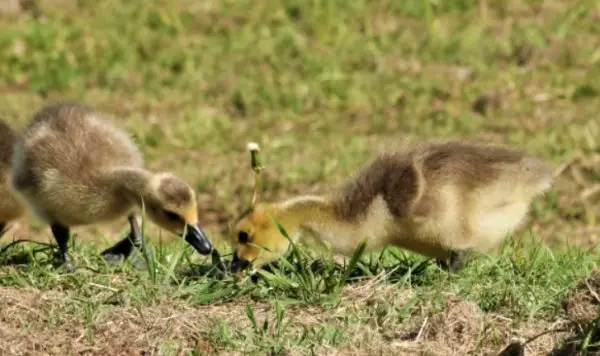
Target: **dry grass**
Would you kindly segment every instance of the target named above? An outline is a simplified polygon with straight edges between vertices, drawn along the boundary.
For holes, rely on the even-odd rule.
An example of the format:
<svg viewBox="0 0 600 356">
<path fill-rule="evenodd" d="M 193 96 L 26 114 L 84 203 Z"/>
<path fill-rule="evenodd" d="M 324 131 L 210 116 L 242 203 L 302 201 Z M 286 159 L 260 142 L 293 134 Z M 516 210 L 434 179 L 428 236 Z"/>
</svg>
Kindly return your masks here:
<svg viewBox="0 0 600 356">
<path fill-rule="evenodd" d="M 94 355 L 113 354 L 122 355 L 160 353 L 173 346 L 175 350 L 192 349 L 203 354 L 217 352 L 213 344 L 202 340 L 218 325 L 224 325 L 242 334 L 253 327 L 249 320 L 239 318 L 245 313 L 246 305 L 251 307 L 258 322 L 275 318 L 273 309 L 268 303 L 242 298 L 235 301 L 193 307 L 185 302 L 163 299 L 152 305 L 96 306 L 92 323 L 85 314 L 74 317 L 69 311 L 75 307 L 67 292 L 49 291 L 44 292 L 30 288 L 2 287 L 0 291 L 0 306 L 3 311 L 0 317 L 0 336 L 3 341 L 0 352 L 17 355 L 42 354 L 85 354 Z M 376 354 L 463 355 L 496 355 L 512 339 L 529 340 L 525 346 L 526 355 L 546 355 L 550 350 L 557 349 L 565 339 L 578 329 L 567 318 L 572 319 L 572 309 L 583 310 L 593 303 L 597 308 L 598 300 L 590 302 L 585 298 L 569 296 L 569 311 L 557 321 L 552 322 L 541 320 L 519 325 L 506 316 L 484 312 L 474 303 L 449 294 L 439 310 L 422 301 L 412 315 L 422 315 L 406 325 L 392 320 L 378 324 L 373 321 L 352 325 L 348 332 L 351 336 L 344 347 L 318 346 L 317 353 L 343 355 Z M 287 309 L 284 321 L 288 326 L 286 333 L 297 333 L 308 327 L 328 324 L 350 315 L 362 316 L 380 305 L 401 307 L 409 302 L 412 291 L 388 285 L 374 285 L 371 281 L 345 287 L 340 303 L 335 308 L 326 310 L 316 306 L 292 307 Z M 244 351 L 235 348 L 219 350 L 227 354 L 239 354 Z M 572 293 L 577 296 L 580 291 L 576 287 Z M 588 317 L 598 318 L 598 312 Z M 292 349 L 290 354 L 299 354 Z M 589 277 L 584 284 L 589 284 Z"/>
<path fill-rule="evenodd" d="M 600 315 L 600 270 L 596 270 L 591 276 L 585 278 L 572 290 L 564 304 L 564 308 L 570 320 L 580 324 L 589 323 Z"/>
</svg>

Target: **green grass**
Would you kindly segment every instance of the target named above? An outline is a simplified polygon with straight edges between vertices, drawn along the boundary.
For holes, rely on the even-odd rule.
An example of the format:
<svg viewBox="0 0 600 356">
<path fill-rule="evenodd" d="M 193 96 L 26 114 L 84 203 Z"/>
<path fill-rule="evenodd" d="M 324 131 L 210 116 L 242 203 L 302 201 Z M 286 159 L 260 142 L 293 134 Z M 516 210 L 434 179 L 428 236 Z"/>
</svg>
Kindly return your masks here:
<svg viewBox="0 0 600 356">
<path fill-rule="evenodd" d="M 151 225 L 146 226 L 154 257 L 146 270 L 109 270 L 98 256 L 101 247 L 123 236 L 124 220 L 107 231 L 80 230 L 72 251 L 78 270 L 74 275 L 60 274 L 51 265 L 47 249 L 37 253 L 25 264 L 7 263 L 39 247 L 30 245 L 13 246 L 0 254 L 0 335 L 2 352 L 93 353 L 148 351 L 163 355 L 220 353 L 363 354 L 497 354 L 515 336 L 529 338 L 549 329 L 568 329 L 568 333 L 550 333 L 531 342 L 528 351 L 545 355 L 571 335 L 588 335 L 587 348 L 591 350 L 598 319 L 576 320 L 562 303 L 573 298 L 574 286 L 597 267 L 600 170 L 600 85 L 600 51 L 596 43 L 600 32 L 600 7 L 592 0 L 565 2 L 509 0 L 465 1 L 272 1 L 96 1 L 32 0 L 28 9 L 14 14 L 0 13 L 0 115 L 17 130 L 47 101 L 73 97 L 97 108 L 131 132 L 152 170 L 172 170 L 198 188 L 202 224 L 226 259 L 228 223 L 250 203 L 253 173 L 244 147 L 249 140 L 260 143 L 265 161 L 262 199 L 275 199 L 299 193 L 326 192 L 360 167 L 373 153 L 390 145 L 427 137 L 479 138 L 523 148 L 557 167 L 570 162 L 558 177 L 551 193 L 533 203 L 530 223 L 496 255 L 480 256 L 455 276 L 446 274 L 421 257 L 393 249 L 342 263 L 314 249 L 291 255 L 255 281 L 249 277 L 237 278 L 222 272 L 178 240 L 162 245 Z M 47 241 L 48 228 L 11 230 L 4 242 L 14 236 Z M 592 292 L 579 305 L 598 311 Z"/>
<path fill-rule="evenodd" d="M 51 303 L 27 308 L 38 317 L 8 315 L 8 320 L 27 319 L 33 330 L 55 330 L 67 351 L 96 346 L 105 353 L 116 347 L 95 336 L 109 320 L 128 319 L 119 313 L 126 310 L 137 324 L 151 324 L 160 331 L 157 338 L 139 348 L 154 350 L 160 354 L 175 354 L 183 350 L 191 350 L 198 341 L 209 351 L 235 350 L 261 354 L 287 351 L 296 353 L 325 352 L 323 348 L 347 348 L 369 352 L 392 352 L 388 344 L 396 340 L 411 339 L 419 329 L 414 323 L 426 317 L 434 318 L 449 308 L 448 302 L 472 303 L 481 315 L 500 315 L 511 319 L 510 323 L 487 320 L 486 331 L 470 336 L 485 339 L 481 344 L 469 344 L 471 352 L 498 351 L 509 341 L 503 336 L 489 336 L 490 331 L 501 334 L 512 328 L 524 329 L 524 337 L 531 337 L 539 327 L 550 328 L 553 323 L 568 317 L 562 310 L 562 303 L 568 298 L 575 282 L 590 274 L 598 258 L 579 248 L 556 254 L 545 248 L 534 249 L 510 240 L 499 256 L 483 256 L 456 275 L 444 273 L 430 262 L 416 255 L 403 256 L 390 250 L 376 256 L 355 255 L 347 266 L 334 263 L 331 255 L 308 250 L 291 254 L 276 267 L 259 272 L 259 278 L 238 278 L 218 269 L 214 265 L 200 262 L 189 248 L 154 249 L 152 272 L 131 269 L 127 263 L 121 271 L 109 270 L 93 250 L 78 245 L 74 248 L 78 271 L 73 275 L 59 274 L 43 254 L 27 265 L 4 267 L 0 273 L 0 285 L 29 291 L 33 288 L 50 294 Z M 86 335 L 71 346 L 59 330 L 68 334 L 77 331 Z M 190 329 L 160 324 L 171 318 L 194 327 Z M 135 327 L 129 326 L 126 333 L 112 336 L 119 340 L 135 337 Z M 440 347 L 432 341 L 420 346 L 421 351 Z M 14 247 L 11 256 L 27 252 L 28 248 Z M 458 351 L 463 345 L 450 345 Z M 437 328 L 449 327 L 440 323 Z"/>
</svg>

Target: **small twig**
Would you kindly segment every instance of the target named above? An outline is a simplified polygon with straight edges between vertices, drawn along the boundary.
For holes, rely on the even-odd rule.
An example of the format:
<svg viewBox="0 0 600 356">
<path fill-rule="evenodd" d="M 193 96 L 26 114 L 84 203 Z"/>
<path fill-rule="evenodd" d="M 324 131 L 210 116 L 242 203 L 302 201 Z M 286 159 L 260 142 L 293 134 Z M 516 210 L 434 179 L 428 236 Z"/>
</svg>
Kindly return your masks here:
<svg viewBox="0 0 600 356">
<path fill-rule="evenodd" d="M 597 227 L 581 228 L 573 230 L 572 233 L 578 234 L 589 233 L 600 233 L 600 226 Z"/>
<path fill-rule="evenodd" d="M 381 282 L 388 279 L 392 274 L 398 270 L 401 266 L 402 265 L 398 264 L 388 271 L 382 271 L 379 275 L 374 278 L 373 283 L 373 284 Z"/>
<path fill-rule="evenodd" d="M 566 328 L 562 328 L 558 329 L 550 329 L 533 336 L 529 338 L 521 344 L 524 346 L 531 342 L 532 342 L 538 338 L 547 334 L 553 333 L 566 332 L 570 331 L 570 329 Z"/>
<path fill-rule="evenodd" d="M 549 329 L 531 337 L 524 341 L 518 339 L 514 340 L 506 347 L 501 351 L 499 355 L 515 355 L 513 354 L 524 355 L 524 349 L 526 345 L 540 337 L 550 333 L 567 332 L 571 330 L 567 328 L 561 329 Z"/>
<path fill-rule="evenodd" d="M 600 193 L 600 184 L 598 184 L 588 188 L 581 192 L 580 197 L 581 200 L 586 200 L 590 197 L 598 193 Z"/>
<path fill-rule="evenodd" d="M 553 173 L 553 177 L 556 178 L 559 176 L 568 168 L 573 164 L 581 160 L 581 159 L 580 155 L 576 155 L 572 157 L 567 161 L 563 163 L 555 169 Z"/>
<path fill-rule="evenodd" d="M 507 317 L 497 314 L 491 314 L 492 317 L 508 322 L 512 322 L 513 320 L 514 319 L 508 318 Z"/>
<path fill-rule="evenodd" d="M 587 277 L 585 280 L 585 283 L 591 295 L 595 298 L 598 303 L 600 303 L 600 297 L 593 289 L 590 285 L 589 283 L 589 279 Z"/>
<path fill-rule="evenodd" d="M 425 317 L 425 319 L 415 339 L 415 341 L 419 341 L 420 337 L 421 338 L 428 321 L 428 317 Z"/>
<path fill-rule="evenodd" d="M 99 284 L 91 282 L 87 284 L 101 289 L 105 289 L 114 292 L 119 292 L 119 290 L 114 288 Z"/>
<path fill-rule="evenodd" d="M 40 312 L 30 307 L 17 302 L 18 303 L 15 303 L 16 306 L 28 311 L 39 316 L 41 315 Z"/>
</svg>

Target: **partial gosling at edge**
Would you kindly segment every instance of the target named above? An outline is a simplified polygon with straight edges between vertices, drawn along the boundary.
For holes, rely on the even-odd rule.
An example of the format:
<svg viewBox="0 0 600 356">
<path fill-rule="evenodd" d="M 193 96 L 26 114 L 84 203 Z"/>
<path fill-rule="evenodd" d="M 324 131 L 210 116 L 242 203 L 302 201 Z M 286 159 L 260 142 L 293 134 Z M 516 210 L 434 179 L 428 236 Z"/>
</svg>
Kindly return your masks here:
<svg viewBox="0 0 600 356">
<path fill-rule="evenodd" d="M 133 248 L 142 248 L 142 238 L 138 223 L 139 208 L 143 205 L 147 217 L 159 226 L 177 235 L 182 235 L 186 231 L 185 240 L 201 254 L 209 254 L 212 249 L 211 243 L 198 224 L 198 215 L 195 192 L 187 183 L 170 173 L 153 174 L 144 169 L 142 156 L 128 135 L 92 109 L 81 104 L 68 102 L 58 102 L 45 107 L 35 114 L 15 145 L 12 160 L 12 186 L 24 203 L 40 218 L 49 224 L 60 251 L 60 262 L 66 265 L 68 271 L 73 271 L 73 266 L 67 252 L 70 232 L 70 227 L 108 221 L 127 216 L 131 228 L 130 235 L 101 253 L 108 260 L 127 259 Z"/>
<path fill-rule="evenodd" d="M 462 267 L 465 254 L 472 249 L 486 251 L 496 246 L 509 234 L 520 226 L 528 212 L 532 199 L 548 190 L 552 183 L 552 171 L 546 164 L 524 152 L 504 147 L 457 141 L 438 142 L 430 141 L 413 146 L 409 149 L 381 154 L 333 194 L 322 196 L 300 196 L 278 202 L 256 204 L 239 219 L 230 241 L 234 254 L 231 269 L 235 271 L 251 266 L 257 268 L 278 258 L 286 252 L 290 244 L 274 224 L 271 217 L 276 218 L 287 231 L 294 242 L 303 237 L 330 248 L 334 253 L 351 254 L 364 239 L 367 243 L 367 252 L 381 249 L 389 244 L 435 258 L 443 268 L 453 271 Z"/>
<path fill-rule="evenodd" d="M 4 122 L 0 120 L 0 239 L 6 231 L 9 223 L 22 217 L 25 213 L 25 209 L 22 203 L 15 195 L 10 185 L 10 174 L 11 158 L 14 144 L 17 140 L 17 134 Z"/>
</svg>

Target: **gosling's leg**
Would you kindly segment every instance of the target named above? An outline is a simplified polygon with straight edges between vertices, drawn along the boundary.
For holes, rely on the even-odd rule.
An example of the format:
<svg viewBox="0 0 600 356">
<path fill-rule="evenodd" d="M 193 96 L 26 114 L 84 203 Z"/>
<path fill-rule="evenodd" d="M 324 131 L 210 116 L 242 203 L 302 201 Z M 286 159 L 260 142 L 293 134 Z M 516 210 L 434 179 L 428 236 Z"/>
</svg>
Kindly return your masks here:
<svg viewBox="0 0 600 356">
<path fill-rule="evenodd" d="M 437 260 L 438 265 L 443 269 L 449 272 L 455 272 L 464 267 L 466 258 L 470 251 L 470 249 L 462 249 L 458 250 L 452 250 L 450 253 L 449 261 L 441 259 Z"/>
<path fill-rule="evenodd" d="M 0 222 L 0 239 L 3 236 L 7 229 L 7 223 L 5 222 Z"/>
<path fill-rule="evenodd" d="M 141 251 L 144 255 L 146 261 L 149 261 L 151 258 L 151 252 L 148 247 L 144 245 L 143 240 L 142 234 L 135 214 L 131 214 L 128 218 L 129 223 L 131 228 L 130 235 L 133 242 L 134 247 Z M 134 267 L 142 268 L 143 266 L 139 264 L 134 264 Z"/>
<path fill-rule="evenodd" d="M 143 244 L 142 234 L 136 218 L 135 214 L 128 215 L 128 219 L 130 226 L 130 232 L 126 237 L 101 253 L 102 255 L 109 264 L 113 264 L 117 262 L 123 261 L 131 255 L 133 248 L 143 249 L 143 252 L 148 259 L 150 256 L 150 252 Z"/>
<path fill-rule="evenodd" d="M 125 238 L 117 242 L 117 243 L 103 251 L 101 254 L 110 266 L 114 265 L 123 261 L 130 255 L 133 248 L 133 244 L 131 232 Z"/>
<path fill-rule="evenodd" d="M 66 270 L 70 273 L 74 272 L 74 267 L 70 258 L 68 254 L 68 244 L 70 236 L 70 232 L 69 228 L 59 224 L 55 223 L 51 225 L 51 230 L 54 237 L 58 245 L 59 251 L 60 265 L 65 264 Z"/>
</svg>

